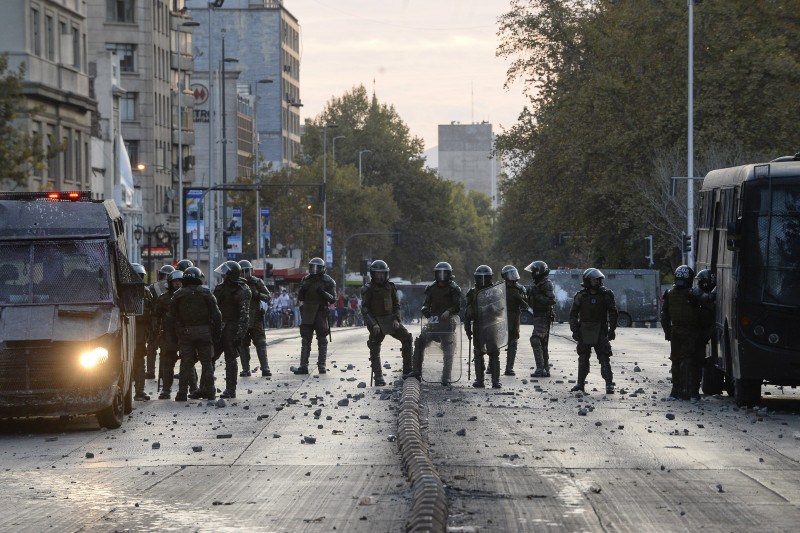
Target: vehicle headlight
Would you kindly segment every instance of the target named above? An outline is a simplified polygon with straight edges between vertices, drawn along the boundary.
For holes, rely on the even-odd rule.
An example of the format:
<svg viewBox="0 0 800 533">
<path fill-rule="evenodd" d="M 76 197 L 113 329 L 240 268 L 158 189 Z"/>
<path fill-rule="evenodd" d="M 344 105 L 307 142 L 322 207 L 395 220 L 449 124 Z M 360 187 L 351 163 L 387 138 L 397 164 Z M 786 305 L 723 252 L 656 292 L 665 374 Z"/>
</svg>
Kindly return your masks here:
<svg viewBox="0 0 800 533">
<path fill-rule="evenodd" d="M 86 368 L 92 368 L 107 361 L 108 359 L 108 351 L 103 348 L 99 347 L 80 355 L 80 361 L 81 365 Z"/>
</svg>

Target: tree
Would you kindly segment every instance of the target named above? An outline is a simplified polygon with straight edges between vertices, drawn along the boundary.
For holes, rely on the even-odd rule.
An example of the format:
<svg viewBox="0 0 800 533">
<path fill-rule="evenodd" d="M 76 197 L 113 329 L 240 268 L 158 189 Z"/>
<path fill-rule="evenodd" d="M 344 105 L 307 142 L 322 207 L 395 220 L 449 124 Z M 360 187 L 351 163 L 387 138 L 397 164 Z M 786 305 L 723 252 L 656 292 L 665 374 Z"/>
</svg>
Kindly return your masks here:
<svg viewBox="0 0 800 533">
<path fill-rule="evenodd" d="M 2 53 L 0 57 L 0 167 L 3 171 L 0 181 L 0 188 L 7 189 L 23 188 L 27 186 L 27 180 L 34 169 L 47 169 L 46 160 L 60 150 L 59 145 L 53 144 L 49 153 L 43 149 L 43 137 L 38 134 L 30 134 L 19 129 L 18 118 L 33 114 L 38 110 L 27 108 L 22 93 L 22 81 L 24 77 L 24 64 L 15 71 L 8 69 L 8 53 Z"/>
</svg>

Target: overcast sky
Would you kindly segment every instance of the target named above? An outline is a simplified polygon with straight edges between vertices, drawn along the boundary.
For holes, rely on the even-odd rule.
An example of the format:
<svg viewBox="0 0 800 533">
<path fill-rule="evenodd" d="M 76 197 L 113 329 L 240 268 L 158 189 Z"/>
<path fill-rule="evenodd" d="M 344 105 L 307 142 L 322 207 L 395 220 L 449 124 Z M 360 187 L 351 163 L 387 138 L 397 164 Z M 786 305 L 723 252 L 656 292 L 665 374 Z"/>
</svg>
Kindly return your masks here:
<svg viewBox="0 0 800 533">
<path fill-rule="evenodd" d="M 497 19 L 508 7 L 506 0 L 285 0 L 284 5 L 298 20 L 301 27 L 301 67 L 300 92 L 303 105 L 301 118 L 317 116 L 332 96 L 340 96 L 354 86 L 364 84 L 370 95 L 374 87 L 380 102 L 394 105 L 402 119 L 408 124 L 412 134 L 424 138 L 426 150 L 437 145 L 437 126 L 455 121 L 463 123 L 491 121 L 495 134 L 512 125 L 526 102 L 520 84 L 514 84 L 508 92 L 503 88 L 507 63 L 495 56 L 497 45 Z"/>
</svg>

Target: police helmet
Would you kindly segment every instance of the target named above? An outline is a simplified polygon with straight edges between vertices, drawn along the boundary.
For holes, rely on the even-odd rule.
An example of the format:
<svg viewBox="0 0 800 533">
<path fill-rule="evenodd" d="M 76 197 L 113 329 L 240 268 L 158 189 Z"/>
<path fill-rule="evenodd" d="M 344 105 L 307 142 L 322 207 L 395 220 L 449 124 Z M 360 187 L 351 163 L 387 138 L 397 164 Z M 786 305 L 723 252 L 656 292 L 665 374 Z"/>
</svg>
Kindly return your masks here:
<svg viewBox="0 0 800 533">
<path fill-rule="evenodd" d="M 525 268 L 526 271 L 530 272 L 534 280 L 537 281 L 541 280 L 549 274 L 550 270 L 547 264 L 543 261 L 538 260 L 531 263 L 527 266 Z"/>
<path fill-rule="evenodd" d="M 182 259 L 177 263 L 175 268 L 180 271 L 184 271 L 188 268 L 193 266 L 193 262 L 191 260 L 187 259 Z"/>
<path fill-rule="evenodd" d="M 434 269 L 434 273 L 436 281 L 448 281 L 453 278 L 453 272 L 452 268 L 450 264 L 446 262 L 438 262 Z"/>
<path fill-rule="evenodd" d="M 597 268 L 587 268 L 583 273 L 582 280 L 583 287 L 587 288 L 592 288 L 590 282 L 594 279 L 600 279 L 600 285 L 602 286 L 605 275 Z"/>
<path fill-rule="evenodd" d="M 146 276 L 146 270 L 144 266 L 138 263 L 131 263 L 131 265 L 136 273 L 139 274 L 143 280 Z"/>
<path fill-rule="evenodd" d="M 502 268 L 501 272 L 501 276 L 503 280 L 510 281 L 518 281 L 520 278 L 518 271 L 513 265 L 507 265 Z"/>
<path fill-rule="evenodd" d="M 183 273 L 182 279 L 184 285 L 201 285 L 204 276 L 201 270 L 197 267 L 192 266 L 187 268 Z"/>
<path fill-rule="evenodd" d="M 711 292 L 716 286 L 716 274 L 708 269 L 704 269 L 699 272 L 696 276 L 697 286 L 702 290 L 707 293 Z"/>
<path fill-rule="evenodd" d="M 308 265 L 309 269 L 309 274 L 313 275 L 325 273 L 326 269 L 325 263 L 320 257 L 315 257 L 310 260 Z"/>
<path fill-rule="evenodd" d="M 489 266 L 485 265 L 480 265 L 476 270 L 474 274 L 476 286 L 480 288 L 487 287 L 492 284 L 493 272 Z"/>
<path fill-rule="evenodd" d="M 240 267 L 242 272 L 242 276 L 249 278 L 253 273 L 253 267 L 251 263 L 247 260 L 242 260 L 238 263 Z"/>
<path fill-rule="evenodd" d="M 163 265 L 159 270 L 158 277 L 159 281 L 162 280 L 167 279 L 170 273 L 171 273 L 176 269 L 171 265 L 166 264 L 168 265 Z"/>
<path fill-rule="evenodd" d="M 235 281 L 238 280 L 241 274 L 241 269 L 238 263 L 234 261 L 225 261 L 214 270 L 214 272 L 222 276 L 225 276 L 227 280 Z"/>
<path fill-rule="evenodd" d="M 179 270 L 174 270 L 173 272 L 169 274 L 168 279 L 168 283 L 170 287 L 172 286 L 172 282 L 177 280 L 178 281 L 182 281 L 183 276 L 183 272 Z"/>
<path fill-rule="evenodd" d="M 674 277 L 674 285 L 677 287 L 691 287 L 695 276 L 693 269 L 686 265 L 681 265 L 675 270 Z"/>
<path fill-rule="evenodd" d="M 376 260 L 371 263 L 370 268 L 370 272 L 371 280 L 376 283 L 381 284 L 385 283 L 388 279 L 388 277 L 390 270 L 387 263 L 382 260 Z"/>
</svg>

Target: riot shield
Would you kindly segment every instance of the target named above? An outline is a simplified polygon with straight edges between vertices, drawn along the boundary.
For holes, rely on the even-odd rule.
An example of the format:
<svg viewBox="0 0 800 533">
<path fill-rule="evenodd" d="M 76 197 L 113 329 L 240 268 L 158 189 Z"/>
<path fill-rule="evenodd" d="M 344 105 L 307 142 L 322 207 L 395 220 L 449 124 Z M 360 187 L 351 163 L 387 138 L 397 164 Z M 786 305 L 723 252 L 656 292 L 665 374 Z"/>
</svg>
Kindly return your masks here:
<svg viewBox="0 0 800 533">
<path fill-rule="evenodd" d="M 163 294 L 168 291 L 168 280 L 161 280 L 151 284 L 156 297 L 160 297 Z"/>
<path fill-rule="evenodd" d="M 461 342 L 461 335 L 460 320 L 457 315 L 441 322 L 438 317 L 434 316 L 429 319 L 422 318 L 422 327 L 418 342 L 422 343 L 424 361 L 421 377 L 422 381 L 446 385 L 460 380 L 462 371 Z"/>
<path fill-rule="evenodd" d="M 487 354 L 497 351 L 508 344 L 506 284 L 502 282 L 481 290 L 476 294 L 478 316 L 476 322 L 477 327 L 475 331 L 479 342 L 479 348 L 482 352 Z"/>
</svg>

